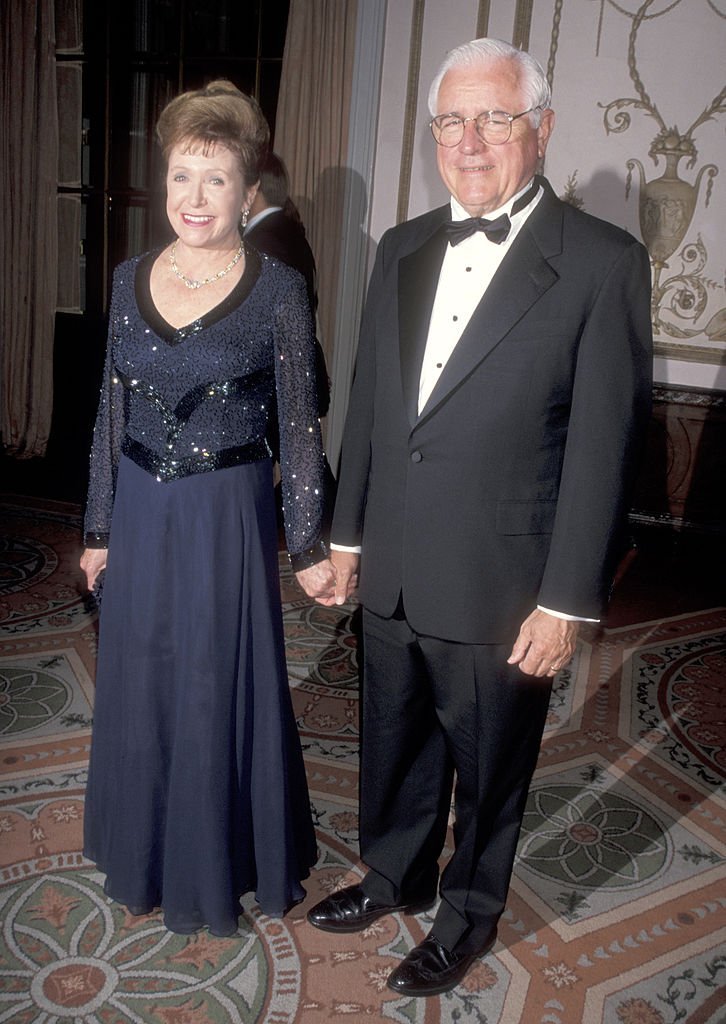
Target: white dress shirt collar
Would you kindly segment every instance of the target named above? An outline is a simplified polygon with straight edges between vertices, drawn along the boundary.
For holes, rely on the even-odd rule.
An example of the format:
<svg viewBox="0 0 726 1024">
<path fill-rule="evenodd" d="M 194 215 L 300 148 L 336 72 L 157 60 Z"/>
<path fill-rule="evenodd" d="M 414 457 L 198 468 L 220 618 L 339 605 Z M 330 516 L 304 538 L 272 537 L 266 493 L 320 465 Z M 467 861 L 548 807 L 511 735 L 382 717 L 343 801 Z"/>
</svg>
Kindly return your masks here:
<svg viewBox="0 0 726 1024">
<path fill-rule="evenodd" d="M 485 215 L 487 220 L 492 220 L 502 214 L 507 213 L 514 224 L 516 219 L 524 221 L 540 198 L 542 191 L 541 187 L 532 202 L 512 216 L 511 209 L 516 202 L 533 185 L 534 177 L 519 191 L 508 199 L 506 203 Z M 471 216 L 452 195 L 450 199 L 450 205 L 453 220 L 465 220 Z"/>
<path fill-rule="evenodd" d="M 283 208 L 279 206 L 268 206 L 248 220 L 245 228 L 243 234 L 247 234 L 254 226 L 273 213 L 280 211 Z"/>
</svg>

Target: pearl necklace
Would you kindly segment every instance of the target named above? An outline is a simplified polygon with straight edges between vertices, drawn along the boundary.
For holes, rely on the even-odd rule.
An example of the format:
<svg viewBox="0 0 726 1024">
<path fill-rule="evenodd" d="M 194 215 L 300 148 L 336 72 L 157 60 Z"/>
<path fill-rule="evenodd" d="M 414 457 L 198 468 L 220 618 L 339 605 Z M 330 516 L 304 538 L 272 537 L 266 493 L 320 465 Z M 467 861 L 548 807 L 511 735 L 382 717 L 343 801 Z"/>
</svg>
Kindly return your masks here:
<svg viewBox="0 0 726 1024">
<path fill-rule="evenodd" d="M 173 244 L 170 251 L 169 256 L 172 271 L 176 277 L 183 281 L 187 288 L 196 289 L 220 279 L 230 272 L 239 261 L 244 253 L 244 247 L 241 241 L 237 251 L 230 263 L 224 268 L 214 275 L 202 280 L 194 280 L 184 275 L 179 269 L 176 262 L 176 249 L 178 242 L 178 238 Z"/>
</svg>

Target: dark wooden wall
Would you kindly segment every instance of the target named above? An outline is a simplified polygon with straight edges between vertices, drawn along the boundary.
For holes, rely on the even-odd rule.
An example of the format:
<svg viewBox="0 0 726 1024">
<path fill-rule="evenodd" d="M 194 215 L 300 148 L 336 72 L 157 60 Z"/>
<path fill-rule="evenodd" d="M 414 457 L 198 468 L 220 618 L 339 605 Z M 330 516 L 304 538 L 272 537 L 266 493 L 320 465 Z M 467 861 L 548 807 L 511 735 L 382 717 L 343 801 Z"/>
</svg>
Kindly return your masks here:
<svg viewBox="0 0 726 1024">
<path fill-rule="evenodd" d="M 676 388 L 655 385 L 653 411 L 646 449 L 634 499 L 633 519 L 642 527 L 665 528 L 680 534 L 694 534 L 726 541 L 726 393 Z"/>
</svg>

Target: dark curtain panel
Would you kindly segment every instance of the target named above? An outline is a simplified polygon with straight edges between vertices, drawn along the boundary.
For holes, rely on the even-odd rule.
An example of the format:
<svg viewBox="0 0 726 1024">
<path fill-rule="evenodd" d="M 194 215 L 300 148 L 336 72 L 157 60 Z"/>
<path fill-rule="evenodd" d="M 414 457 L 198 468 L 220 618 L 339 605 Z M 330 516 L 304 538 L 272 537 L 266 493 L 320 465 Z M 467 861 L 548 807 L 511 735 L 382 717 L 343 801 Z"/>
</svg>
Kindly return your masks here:
<svg viewBox="0 0 726 1024">
<path fill-rule="evenodd" d="M 2 240 L 0 271 L 0 431 L 6 451 L 19 457 L 43 456 L 49 436 L 53 401 L 53 339 L 58 275 L 57 260 L 57 198 L 58 139 L 55 56 L 55 0 L 3 0 L 0 16 L 2 63 L 0 75 L 0 236 Z"/>
</svg>

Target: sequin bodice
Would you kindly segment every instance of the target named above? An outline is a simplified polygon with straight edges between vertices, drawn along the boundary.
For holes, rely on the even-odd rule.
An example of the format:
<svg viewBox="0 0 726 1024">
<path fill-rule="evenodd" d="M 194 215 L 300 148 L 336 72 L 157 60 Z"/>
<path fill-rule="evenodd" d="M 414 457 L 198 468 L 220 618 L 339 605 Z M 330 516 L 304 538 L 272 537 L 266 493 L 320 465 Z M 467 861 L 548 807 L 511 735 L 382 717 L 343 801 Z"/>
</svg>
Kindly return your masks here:
<svg viewBox="0 0 726 1024">
<path fill-rule="evenodd" d="M 286 267 L 250 251 L 244 275 L 231 294 L 219 306 L 184 328 L 174 329 L 161 318 L 150 299 L 149 273 L 156 253 L 125 261 L 115 270 L 105 370 L 91 456 L 90 484 L 85 522 L 86 543 L 101 545 L 107 543 L 118 460 L 122 452 L 156 477 L 162 487 L 181 477 L 269 457 L 266 435 L 269 416 L 278 413 L 283 501 L 287 547 L 293 557 L 314 548 L 319 543 L 323 500 L 323 456 L 316 410 L 314 333 L 302 277 Z"/>
</svg>

